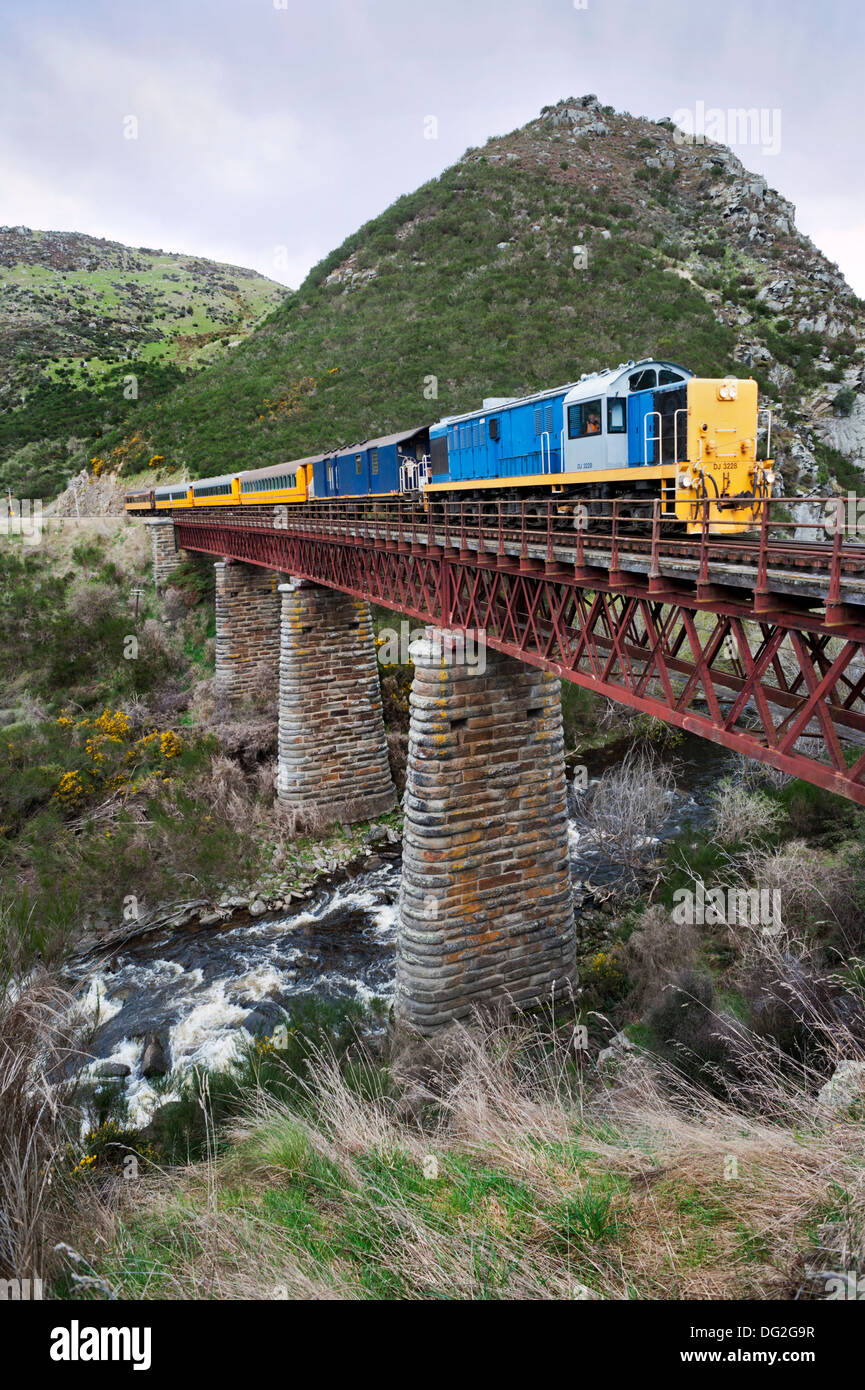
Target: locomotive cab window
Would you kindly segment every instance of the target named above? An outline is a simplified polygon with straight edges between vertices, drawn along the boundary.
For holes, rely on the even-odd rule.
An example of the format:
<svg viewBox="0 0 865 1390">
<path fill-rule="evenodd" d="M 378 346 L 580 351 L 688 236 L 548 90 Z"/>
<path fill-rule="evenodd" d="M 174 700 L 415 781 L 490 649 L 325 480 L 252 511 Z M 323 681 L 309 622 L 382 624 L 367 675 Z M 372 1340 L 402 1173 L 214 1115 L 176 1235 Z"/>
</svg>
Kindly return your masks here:
<svg viewBox="0 0 865 1390">
<path fill-rule="evenodd" d="M 659 385 L 663 386 L 681 382 L 685 379 L 680 374 L 669 369 L 661 369 L 659 373 Z"/>
<path fill-rule="evenodd" d="M 609 398 L 607 402 L 607 433 L 612 434 L 625 434 L 627 428 L 625 403 L 624 399 Z"/>
<path fill-rule="evenodd" d="M 587 437 L 602 432 L 601 399 L 595 399 L 590 401 L 572 405 L 568 407 L 568 435 L 570 439 Z"/>
<path fill-rule="evenodd" d="M 629 389 L 632 391 L 639 391 L 656 388 L 657 383 L 657 374 L 655 368 L 649 368 L 633 374 L 629 377 Z"/>
<path fill-rule="evenodd" d="M 363 470 L 362 463 L 362 455 L 358 453 L 355 457 L 355 470 L 357 475 L 361 475 Z"/>
</svg>

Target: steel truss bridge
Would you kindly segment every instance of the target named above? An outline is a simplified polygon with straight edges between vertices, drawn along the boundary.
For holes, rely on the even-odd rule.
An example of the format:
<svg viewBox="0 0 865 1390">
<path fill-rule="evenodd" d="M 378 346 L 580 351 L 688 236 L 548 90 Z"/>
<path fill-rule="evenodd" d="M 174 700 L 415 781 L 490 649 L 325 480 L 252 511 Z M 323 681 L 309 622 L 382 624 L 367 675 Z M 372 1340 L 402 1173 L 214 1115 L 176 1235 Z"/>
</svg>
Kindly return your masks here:
<svg viewBox="0 0 865 1390">
<path fill-rule="evenodd" d="M 854 520 L 865 512 L 821 499 L 774 499 L 764 508 L 760 529 L 745 537 L 710 534 L 704 516 L 701 535 L 687 537 L 655 508 L 651 525 L 635 526 L 626 498 L 604 504 L 604 514 L 589 521 L 564 512 L 561 503 L 464 502 L 430 514 L 409 499 L 314 502 L 292 507 L 212 507 L 174 515 L 177 546 L 305 578 L 383 605 L 427 624 L 481 632 L 490 646 L 616 701 L 865 805 L 865 547 Z"/>
</svg>

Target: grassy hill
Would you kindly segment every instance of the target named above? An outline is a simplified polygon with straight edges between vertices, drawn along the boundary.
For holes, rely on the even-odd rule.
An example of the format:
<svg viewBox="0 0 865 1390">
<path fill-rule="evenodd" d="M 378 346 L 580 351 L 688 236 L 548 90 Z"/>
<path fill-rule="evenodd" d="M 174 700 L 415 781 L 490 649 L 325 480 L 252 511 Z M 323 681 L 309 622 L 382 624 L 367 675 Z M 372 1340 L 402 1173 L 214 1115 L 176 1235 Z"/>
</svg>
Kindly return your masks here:
<svg viewBox="0 0 865 1390">
<path fill-rule="evenodd" d="M 284 288 L 254 272 L 193 257 L 126 246 L 78 234 L 17 228 L 0 228 L 0 461 L 4 482 L 15 489 L 22 484 L 37 496 L 33 481 L 52 483 L 91 439 L 115 425 L 123 426 L 139 401 L 151 403 L 182 380 L 185 373 L 224 357 L 286 295 Z"/>
<path fill-rule="evenodd" d="M 862 379 L 863 308 L 836 269 L 795 229 L 793 207 L 722 146 L 678 144 L 674 127 L 618 113 L 589 97 L 560 103 L 509 136 L 493 139 L 359 229 L 312 271 L 305 282 L 235 352 L 156 401 L 143 402 L 135 417 L 140 447 L 125 452 L 123 429 L 112 431 L 98 447 L 134 472 L 153 453 L 196 476 L 276 461 L 472 407 L 485 395 L 517 393 L 573 379 L 580 373 L 649 353 L 668 355 L 703 373 L 736 371 L 757 376 L 762 392 L 780 411 L 780 444 L 798 442 L 790 457 L 792 475 L 836 471 L 859 452 L 858 437 L 833 452 L 831 423 L 854 409 Z"/>
</svg>

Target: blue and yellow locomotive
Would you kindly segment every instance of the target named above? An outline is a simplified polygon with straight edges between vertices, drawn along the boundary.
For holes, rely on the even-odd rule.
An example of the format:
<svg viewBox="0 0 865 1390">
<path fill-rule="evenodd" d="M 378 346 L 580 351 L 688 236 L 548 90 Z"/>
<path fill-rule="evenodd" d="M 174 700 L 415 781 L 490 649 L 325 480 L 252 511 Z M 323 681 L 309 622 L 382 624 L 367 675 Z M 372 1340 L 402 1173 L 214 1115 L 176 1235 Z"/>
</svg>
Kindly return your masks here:
<svg viewBox="0 0 865 1390">
<path fill-rule="evenodd" d="M 555 501 L 557 516 L 579 510 L 588 521 L 609 515 L 611 499 L 624 499 L 619 514 L 636 524 L 649 521 L 659 498 L 663 517 L 697 533 L 707 518 L 710 532 L 735 533 L 754 527 L 773 485 L 770 415 L 761 459 L 758 448 L 759 407 L 756 382 L 751 379 L 697 377 L 687 368 L 667 360 L 645 359 L 583 376 L 579 381 L 523 397 L 486 399 L 481 409 L 287 463 L 126 494 L 127 510 L 137 512 L 192 507 L 237 506 L 408 495 L 440 513 L 451 503 L 513 502 L 529 516 Z"/>
</svg>

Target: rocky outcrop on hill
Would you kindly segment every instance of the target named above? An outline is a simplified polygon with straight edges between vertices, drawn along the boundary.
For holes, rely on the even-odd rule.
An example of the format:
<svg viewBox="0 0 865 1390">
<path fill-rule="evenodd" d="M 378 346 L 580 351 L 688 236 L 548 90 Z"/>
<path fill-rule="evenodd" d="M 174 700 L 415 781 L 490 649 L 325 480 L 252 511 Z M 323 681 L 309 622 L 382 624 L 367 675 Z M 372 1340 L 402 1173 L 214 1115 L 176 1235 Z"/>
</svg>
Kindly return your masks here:
<svg viewBox="0 0 865 1390">
<path fill-rule="evenodd" d="M 865 462 L 865 311 L 840 271 L 796 226 L 794 205 L 759 175 L 750 172 L 732 150 L 709 140 L 697 142 L 668 119 L 653 122 L 602 106 L 595 94 L 559 101 L 522 129 L 467 154 L 466 162 L 511 160 L 520 166 L 543 169 L 554 184 L 590 188 L 600 208 L 604 201 L 627 206 L 635 220 L 661 242 L 668 268 L 701 291 L 719 324 L 736 330 L 735 361 L 753 372 L 774 409 L 777 456 L 786 489 L 827 490 L 839 472 L 845 484 L 855 483 Z"/>
<path fill-rule="evenodd" d="M 114 473 L 95 476 L 88 469 L 84 469 L 71 479 L 63 491 L 45 509 L 46 515 L 65 517 L 112 515 L 120 516 L 125 513 L 125 488 L 121 479 Z"/>
</svg>

